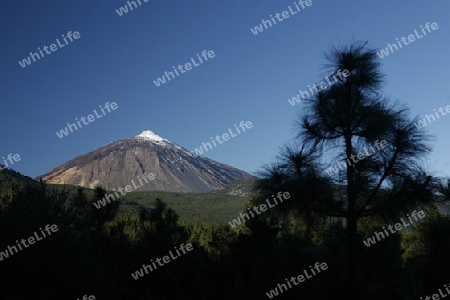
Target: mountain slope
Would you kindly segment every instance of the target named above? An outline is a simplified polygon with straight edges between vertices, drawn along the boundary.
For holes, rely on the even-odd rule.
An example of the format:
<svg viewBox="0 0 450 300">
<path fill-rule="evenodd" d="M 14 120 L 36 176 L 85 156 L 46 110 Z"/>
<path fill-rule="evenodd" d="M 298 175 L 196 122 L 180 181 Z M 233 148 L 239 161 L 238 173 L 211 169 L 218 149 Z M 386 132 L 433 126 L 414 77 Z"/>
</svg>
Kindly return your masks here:
<svg viewBox="0 0 450 300">
<path fill-rule="evenodd" d="M 156 178 L 142 186 L 139 191 L 157 190 L 179 192 L 206 192 L 237 179 L 254 178 L 249 174 L 240 170 L 204 157 L 200 157 L 148 130 L 135 137 L 121 140 L 111 143 L 91 152 L 77 157 L 55 168 L 46 174 L 37 177 L 49 183 L 78 185 L 91 188 L 100 185 L 106 189 L 111 190 L 130 185 L 133 179 L 136 183 L 138 175 L 141 179 L 144 173 L 154 173 Z"/>
</svg>

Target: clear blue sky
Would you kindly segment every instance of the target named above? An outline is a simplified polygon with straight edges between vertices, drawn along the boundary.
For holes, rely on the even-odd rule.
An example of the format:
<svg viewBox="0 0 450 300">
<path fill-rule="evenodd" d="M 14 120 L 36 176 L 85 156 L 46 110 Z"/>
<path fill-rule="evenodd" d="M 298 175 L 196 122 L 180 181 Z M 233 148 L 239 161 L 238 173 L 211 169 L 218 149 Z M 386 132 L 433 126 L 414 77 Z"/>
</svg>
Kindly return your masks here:
<svg viewBox="0 0 450 300">
<path fill-rule="evenodd" d="M 147 128 L 191 151 L 211 136 L 220 135 L 240 121 L 252 121 L 253 128 L 207 152 L 206 156 L 252 173 L 274 160 L 280 146 L 295 138 L 294 122 L 303 104 L 292 106 L 286 101 L 308 85 L 319 82 L 324 74 L 322 53 L 330 45 L 344 44 L 352 38 L 369 41 L 369 47 L 383 48 L 397 38 L 411 34 L 427 22 L 438 22 L 439 29 L 382 59 L 383 71 L 387 76 L 383 92 L 409 106 L 416 115 L 423 115 L 450 104 L 450 72 L 450 5 L 448 1 L 348 1 L 313 1 L 313 5 L 257 35 L 249 30 L 271 15 L 295 6 L 292 0 L 273 1 L 216 1 L 204 0 L 182 1 L 149 1 L 120 17 L 115 10 L 126 5 L 126 1 L 15 0 L 3 4 L 0 13 L 0 61 L 1 135 L 0 156 L 18 153 L 22 159 L 11 168 L 32 177 L 42 174 L 74 157 L 98 148 L 112 141 L 133 136 Z M 434 151 L 427 164 L 442 175 L 450 175 L 449 141 L 447 129 L 450 124 L 450 116 L 446 116 L 426 127 L 435 136 Z M 107 101 L 117 101 L 118 109 L 61 139 L 55 133 L 77 118 L 87 115 Z M 203 50 L 214 50 L 214 58 L 159 87 L 152 82 L 175 65 L 184 64 Z M 81 38 L 23 68 L 17 63 L 39 48 L 49 45 L 69 31 L 79 31 Z"/>
</svg>

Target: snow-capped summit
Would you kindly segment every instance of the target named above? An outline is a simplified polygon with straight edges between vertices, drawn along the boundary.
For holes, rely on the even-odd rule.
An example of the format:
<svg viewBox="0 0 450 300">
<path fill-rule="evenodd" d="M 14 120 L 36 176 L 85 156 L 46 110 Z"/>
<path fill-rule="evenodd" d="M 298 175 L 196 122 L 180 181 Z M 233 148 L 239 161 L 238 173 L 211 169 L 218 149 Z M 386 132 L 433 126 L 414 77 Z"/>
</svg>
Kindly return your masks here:
<svg viewBox="0 0 450 300">
<path fill-rule="evenodd" d="M 164 139 L 150 130 L 146 130 L 144 131 L 135 137 L 140 137 L 148 139 L 154 141 L 162 141 L 166 139 Z"/>
<path fill-rule="evenodd" d="M 174 145 L 169 140 L 165 139 L 158 135 L 153 132 L 154 131 L 148 130 L 144 130 L 143 132 L 136 136 L 134 137 L 137 138 L 143 139 L 145 140 L 154 142 L 158 144 L 165 145 Z"/>
</svg>

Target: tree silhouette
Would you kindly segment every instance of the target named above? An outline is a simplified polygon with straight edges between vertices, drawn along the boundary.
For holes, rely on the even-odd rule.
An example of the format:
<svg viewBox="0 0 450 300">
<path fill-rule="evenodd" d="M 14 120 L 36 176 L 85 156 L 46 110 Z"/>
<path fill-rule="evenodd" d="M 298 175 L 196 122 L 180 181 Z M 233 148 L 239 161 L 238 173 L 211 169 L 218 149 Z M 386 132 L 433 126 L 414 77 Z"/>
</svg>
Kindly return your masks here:
<svg viewBox="0 0 450 300">
<path fill-rule="evenodd" d="M 305 101 L 305 112 L 299 116 L 297 123 L 299 130 L 298 138 L 302 145 L 298 151 L 293 147 L 287 147 L 282 151 L 281 162 L 265 168 L 258 186 L 264 192 L 264 196 L 283 191 L 289 191 L 292 197 L 281 205 L 277 205 L 273 210 L 286 217 L 293 213 L 309 222 L 315 217 L 322 216 L 341 218 L 345 219 L 347 241 L 348 295 L 349 299 L 359 299 L 358 263 L 360 255 L 361 242 L 358 237 L 358 220 L 371 215 L 379 216 L 385 219 L 397 218 L 402 214 L 421 207 L 418 206 L 436 201 L 437 179 L 430 176 L 420 167 L 420 160 L 431 151 L 428 143 L 430 136 L 422 130 L 418 130 L 414 125 L 418 118 L 411 119 L 408 109 L 383 96 L 379 90 L 383 79 L 376 51 L 367 47 L 367 42 L 352 41 L 350 45 L 339 48 L 331 47 L 325 54 L 327 74 L 334 74 L 335 83 L 315 94 L 309 96 Z M 339 168 L 344 171 L 344 178 L 340 181 L 337 174 L 327 173 L 325 169 L 340 162 Z M 384 140 L 383 146 L 379 145 Z"/>
</svg>

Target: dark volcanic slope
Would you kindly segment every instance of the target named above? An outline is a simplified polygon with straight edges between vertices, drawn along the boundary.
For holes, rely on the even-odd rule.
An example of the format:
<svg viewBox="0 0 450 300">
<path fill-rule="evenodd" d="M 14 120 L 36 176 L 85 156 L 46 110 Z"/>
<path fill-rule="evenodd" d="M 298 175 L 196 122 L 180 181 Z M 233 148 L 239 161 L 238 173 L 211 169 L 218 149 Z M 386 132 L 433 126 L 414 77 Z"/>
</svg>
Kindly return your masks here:
<svg viewBox="0 0 450 300">
<path fill-rule="evenodd" d="M 94 151 L 75 158 L 62 165 L 55 168 L 46 174 L 38 177 L 50 183 L 63 184 L 70 184 L 93 188 L 98 184 L 109 190 L 129 185 L 133 179 L 138 186 L 137 175 L 141 178 L 144 173 L 152 173 L 156 174 L 156 179 L 139 188 L 139 191 L 148 190 L 158 190 L 180 192 L 206 192 L 234 180 L 254 177 L 243 171 L 207 158 L 198 156 L 181 147 L 162 138 L 149 131 L 144 131 L 141 135 L 131 138 L 117 141 L 102 147 Z"/>
</svg>

